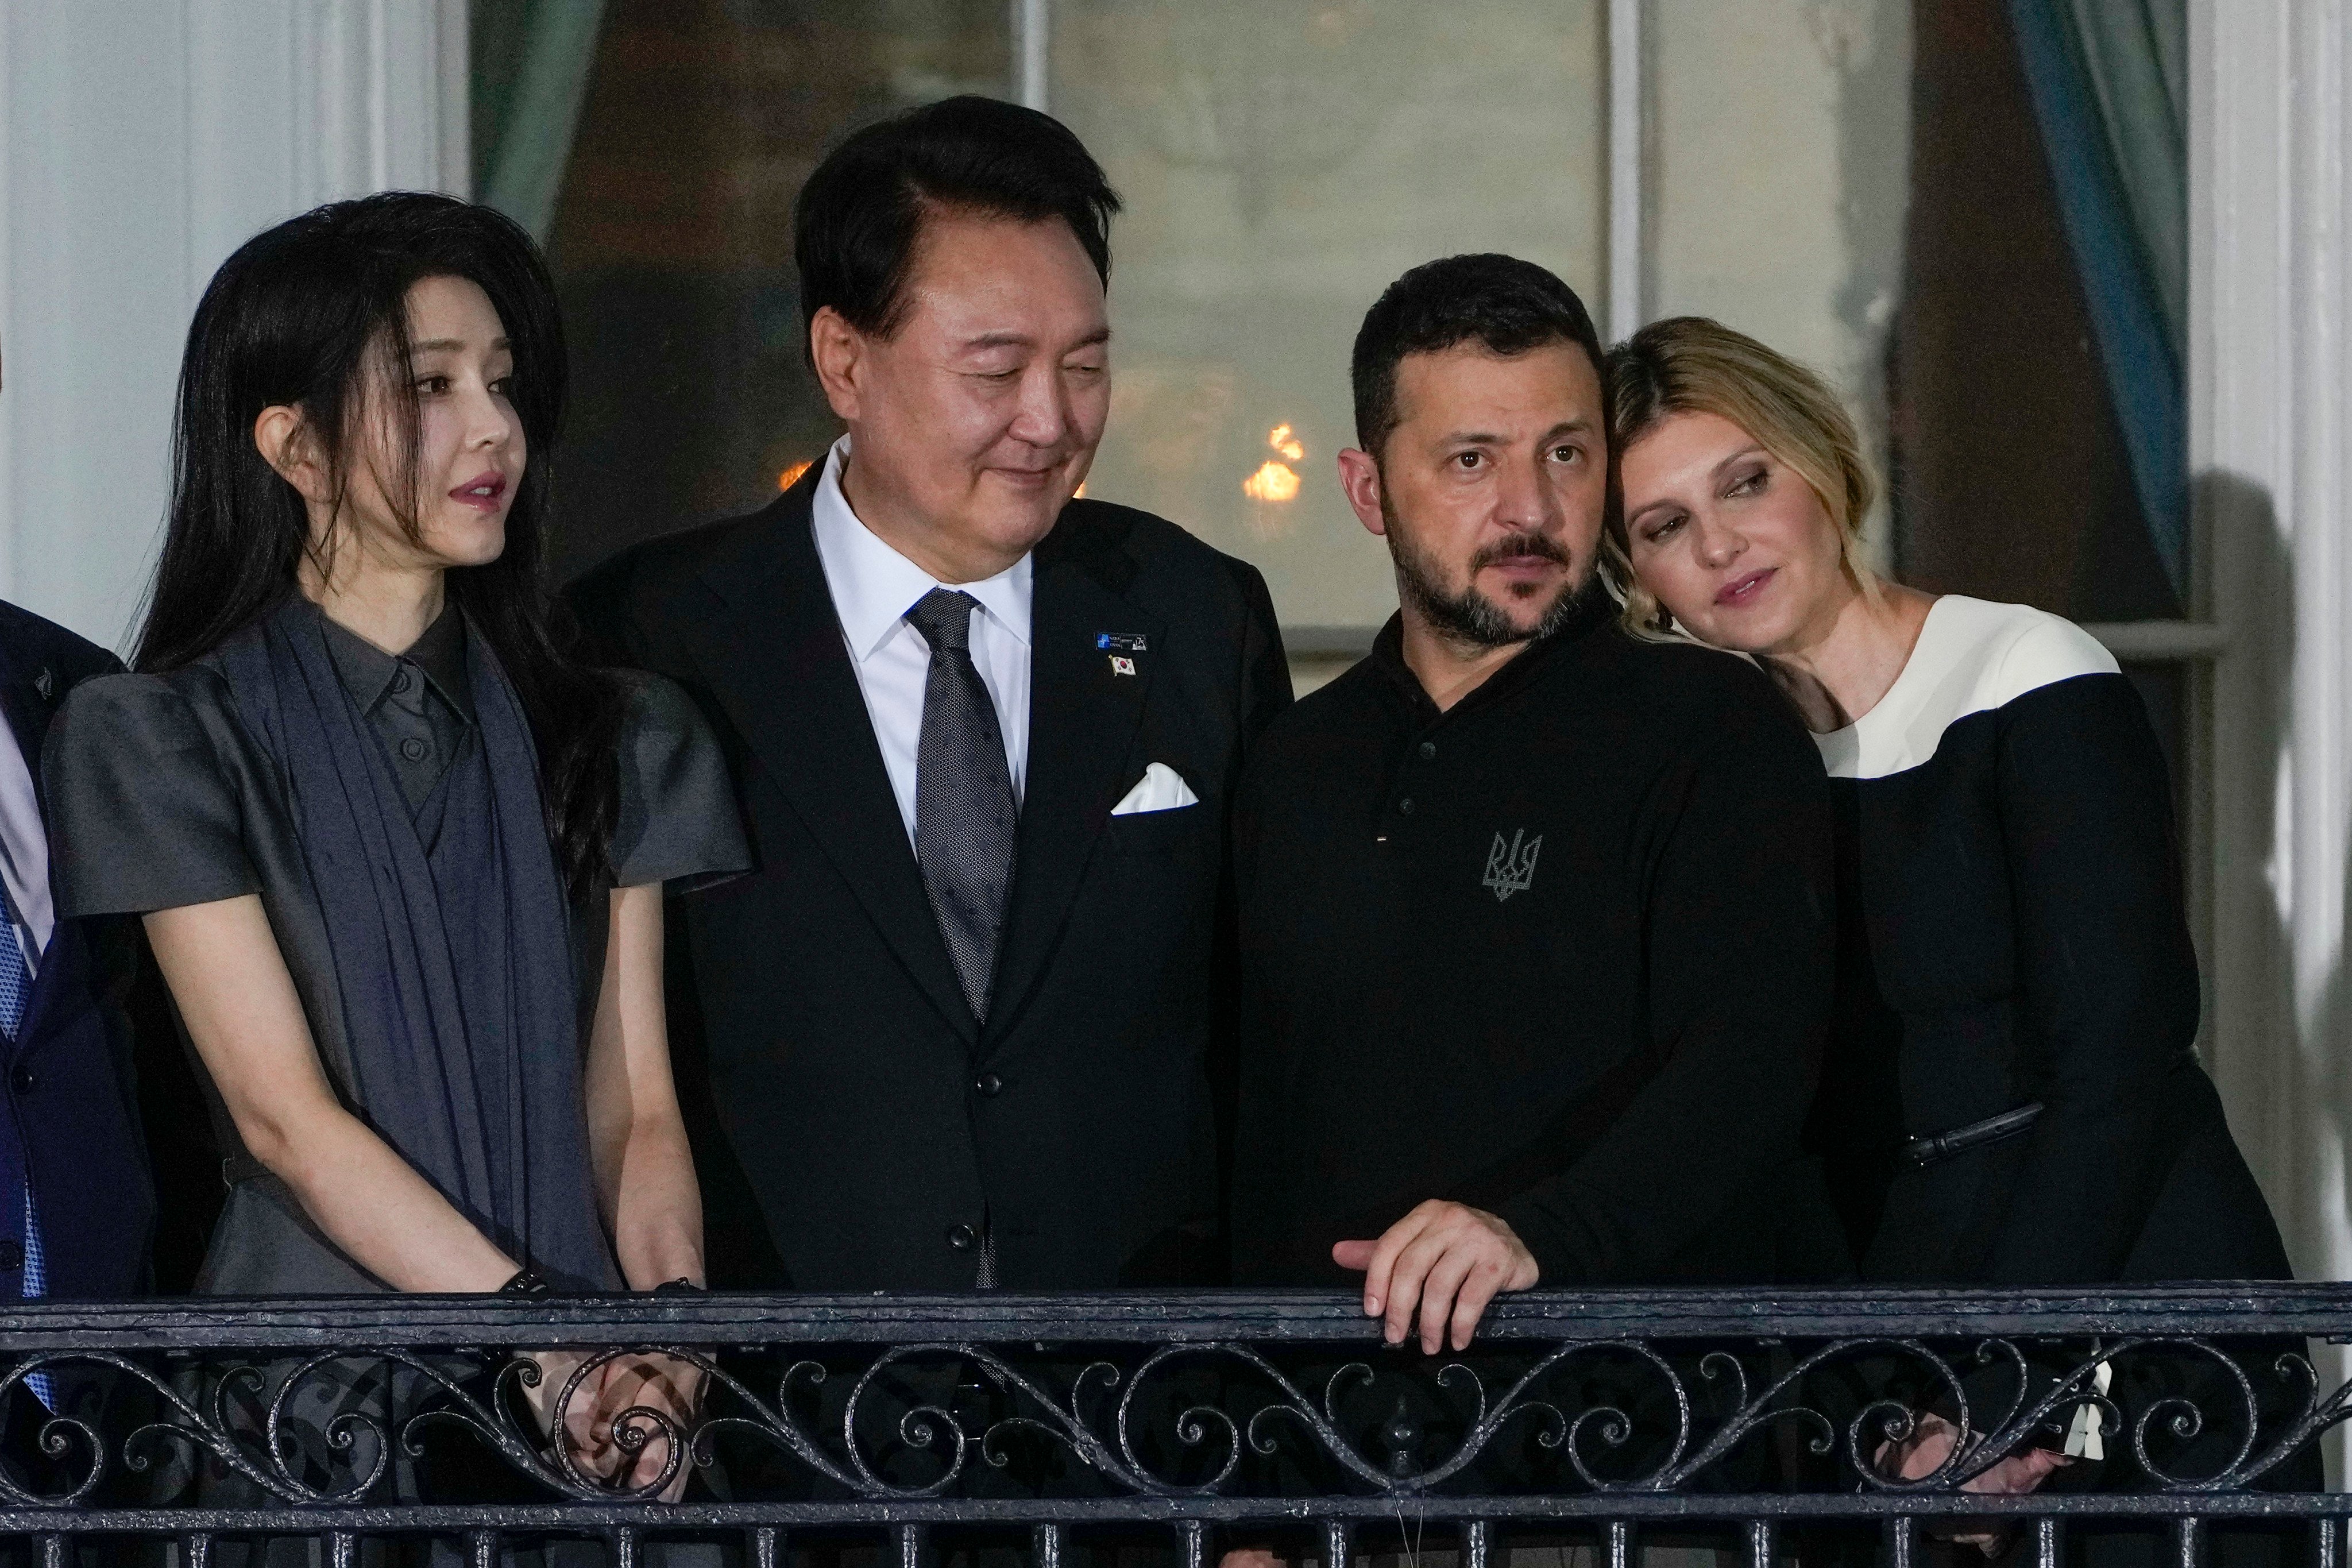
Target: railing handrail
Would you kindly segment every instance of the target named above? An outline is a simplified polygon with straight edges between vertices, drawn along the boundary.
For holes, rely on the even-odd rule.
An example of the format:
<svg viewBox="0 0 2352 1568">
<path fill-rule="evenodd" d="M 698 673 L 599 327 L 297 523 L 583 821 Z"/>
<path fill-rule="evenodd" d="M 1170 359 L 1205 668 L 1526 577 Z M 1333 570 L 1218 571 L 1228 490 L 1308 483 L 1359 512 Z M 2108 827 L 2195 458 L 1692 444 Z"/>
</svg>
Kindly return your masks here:
<svg viewBox="0 0 2352 1568">
<path fill-rule="evenodd" d="M 64 1530 L 88 1535 L 356 1531 L 363 1533 L 504 1531 L 600 1534 L 630 1529 L 672 1533 L 769 1526 L 791 1529 L 961 1525 L 1034 1526 L 1046 1511 L 1062 1525 L 1351 1521 L 1361 1524 L 1450 1524 L 1481 1520 L 1521 1525 L 1623 1522 L 1654 1526 L 1749 1521 L 2037 1520 L 2159 1521 L 2192 1518 L 2208 1521 L 2352 1519 L 2352 1494 L 2341 1491 L 2201 1493 L 1860 1494 L 1849 1491 L 1651 1493 L 1566 1491 L 1481 1495 L 1435 1495 L 1399 1500 L 1377 1494 L 1208 1497 L 1108 1497 L 1038 1501 L 964 1497 L 869 1501 L 686 1502 L 652 1509 L 630 1500 L 467 1504 L 310 1505 L 245 1509 L 0 1507 L 0 1537 Z"/>
<path fill-rule="evenodd" d="M 2252 1281 L 2028 1291 L 1931 1289 L 1549 1290 L 1498 1300 L 1471 1352 L 1382 1352 L 1354 1291 L 1286 1291 L 238 1298 L 20 1303 L 0 1313 L 0 1409 L 38 1421 L 38 1449 L 0 1465 L 0 1537 L 36 1534 L 55 1563 L 74 1537 L 289 1531 L 320 1536 L 343 1568 L 363 1535 L 427 1531 L 467 1536 L 477 1568 L 494 1568 L 500 1532 L 607 1533 L 616 1568 L 638 1568 L 633 1531 L 749 1531 L 758 1568 L 780 1568 L 780 1531 L 888 1531 L 899 1568 L 927 1568 L 926 1532 L 936 1525 L 1033 1528 L 1038 1568 L 1059 1568 L 1061 1530 L 1173 1526 L 1188 1568 L 1207 1568 L 1207 1531 L 1219 1523 L 1323 1531 L 1326 1561 L 1345 1559 L 1351 1532 L 1426 1520 L 1462 1529 L 1465 1563 L 1486 1568 L 1490 1529 L 1600 1527 L 1620 1568 L 1633 1529 L 1676 1523 L 1744 1531 L 1761 1568 L 1779 1524 L 1840 1519 L 1906 1541 L 1924 1518 L 1993 1514 L 2033 1529 L 2042 1568 L 2054 1568 L 2061 1531 L 2110 1519 L 2169 1521 L 2188 1565 L 2209 1522 L 2299 1519 L 2337 1557 L 2352 1496 L 2321 1491 L 2315 1444 L 2352 1413 L 2352 1387 L 2313 1367 L 2297 1340 L 2352 1338 L 2352 1284 Z M 2098 1488 L 1996 1499 L 1964 1489 L 1996 1466 L 2059 1441 L 2115 1468 Z M 577 1430 L 612 1386 L 653 1403 L 596 1415 L 659 1472 L 616 1494 L 606 1457 L 544 1435 Z M 1927 1474 L 1896 1478 L 1886 1456 L 1932 1417 L 1953 1440 Z M 693 1462 L 725 1483 L 675 1508 L 652 1503 Z M 473 1483 L 484 1465 L 530 1483 L 511 1500 Z M 643 1395 L 644 1348 L 663 1379 L 698 1396 Z M 551 1362 L 521 1352 L 567 1344 L 588 1353 Z"/>
<path fill-rule="evenodd" d="M 1168 1290 L 1068 1293 L 757 1293 L 512 1298 L 488 1296 L 196 1297 L 114 1301 L 35 1300 L 0 1308 L 0 1352 L 162 1349 L 294 1349 L 356 1342 L 405 1349 L 526 1342 L 541 1346 L 656 1342 L 706 1346 L 798 1342 L 907 1344 L 933 1341 L 1166 1343 L 1219 1342 L 1371 1343 L 1378 1334 L 1354 1293 L 1327 1290 Z M 1539 1290 L 1496 1300 L 1479 1330 L 1482 1339 L 1547 1342 L 1742 1338 L 1813 1339 L 2182 1335 L 2261 1335 L 2352 1341 L 2352 1284 L 2244 1281 L 2028 1290 L 1927 1289 Z"/>
</svg>

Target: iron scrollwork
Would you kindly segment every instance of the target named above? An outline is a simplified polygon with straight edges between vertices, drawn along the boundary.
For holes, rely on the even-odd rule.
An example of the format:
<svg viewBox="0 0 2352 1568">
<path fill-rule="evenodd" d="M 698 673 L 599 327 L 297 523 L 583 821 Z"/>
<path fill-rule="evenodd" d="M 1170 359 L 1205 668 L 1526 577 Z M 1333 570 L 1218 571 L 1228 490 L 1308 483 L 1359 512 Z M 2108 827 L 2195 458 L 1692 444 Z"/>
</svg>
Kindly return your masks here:
<svg viewBox="0 0 2352 1568">
<path fill-rule="evenodd" d="M 1312 1342 L 1175 1335 L 1154 1344 L 1125 1326 L 1107 1342 L 1062 1320 L 1045 1343 L 1012 1336 L 822 1342 L 812 1336 L 723 1348 L 647 1338 L 581 1352 L 546 1404 L 558 1434 L 587 1415 L 617 1365 L 655 1357 L 702 1389 L 698 1408 L 685 1420 L 649 1402 L 600 1414 L 606 1453 L 626 1472 L 650 1451 L 662 1457 L 652 1479 L 622 1485 L 541 1430 L 530 1407 L 546 1373 L 530 1354 L 436 1344 L 310 1343 L 298 1355 L 155 1354 L 89 1347 L 32 1352 L 0 1375 L 0 1403 L 79 1380 L 135 1390 L 142 1417 L 123 1433 L 66 1400 L 37 1422 L 37 1455 L 0 1456 L 0 1509 L 72 1509 L 154 1471 L 166 1450 L 297 1510 L 404 1500 L 393 1472 L 447 1444 L 467 1444 L 551 1500 L 657 1508 L 688 1472 L 720 1465 L 722 1450 L 761 1453 L 807 1495 L 889 1505 L 985 1495 L 1049 1498 L 1070 1492 L 1171 1500 L 1290 1495 L 1291 1489 L 1417 1503 L 1465 1491 L 1664 1496 L 1752 1488 L 1757 1465 L 1801 1462 L 1816 1489 L 1930 1500 L 1972 1489 L 2004 1462 L 2069 1430 L 2133 1472 L 2133 1488 L 2150 1495 L 2213 1496 L 2257 1488 L 2352 1412 L 2352 1385 L 2329 1389 L 2288 1340 L 2196 1333 L 2095 1334 L 2053 1320 L 2047 1332 L 1685 1339 L 1623 1334 L 1495 1340 L 1447 1359 Z M 1952 1441 L 1930 1470 L 1906 1479 L 1892 1462 L 1933 1415 Z M 336 1405 L 356 1366 L 400 1399 Z"/>
</svg>

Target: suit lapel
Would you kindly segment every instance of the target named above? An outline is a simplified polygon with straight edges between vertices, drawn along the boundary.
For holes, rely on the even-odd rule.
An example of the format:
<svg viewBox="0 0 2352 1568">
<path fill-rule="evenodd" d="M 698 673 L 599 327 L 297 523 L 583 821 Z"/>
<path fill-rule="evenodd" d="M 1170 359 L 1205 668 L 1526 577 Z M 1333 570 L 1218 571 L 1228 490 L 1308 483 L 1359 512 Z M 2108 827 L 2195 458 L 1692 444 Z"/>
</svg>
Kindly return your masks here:
<svg viewBox="0 0 2352 1568">
<path fill-rule="evenodd" d="M 26 669 L 16 657 L 0 646 L 0 707 L 33 780 L 37 797 L 42 799 L 40 758 L 42 745 L 55 704 L 54 674 L 46 665 Z"/>
<path fill-rule="evenodd" d="M 1090 857 L 1129 777 L 1132 747 L 1163 643 L 1163 627 L 1105 585 L 1066 513 L 1063 523 L 1036 553 L 1033 616 L 1031 732 L 1015 864 L 990 1011 L 990 1034 L 1001 1038 L 1047 967 Z M 1132 676 L 1114 672 L 1110 651 L 1097 646 L 1105 633 L 1142 636 L 1146 647 L 1131 654 Z"/>
<path fill-rule="evenodd" d="M 29 773 L 41 814 L 46 818 L 47 804 L 41 772 L 41 749 L 58 696 L 53 671 L 43 664 L 27 668 L 16 655 L 0 646 L 0 708 Z M 18 1052 L 38 1038 L 41 1019 L 69 970 L 76 968 L 77 945 L 68 940 L 69 922 L 58 919 L 33 975 L 16 1044 Z"/>
<path fill-rule="evenodd" d="M 978 1034 L 931 910 L 815 549 L 810 523 L 814 472 L 775 504 L 738 551 L 726 552 L 703 568 L 702 583 L 728 605 L 721 617 L 687 617 L 686 634 L 699 645 L 700 666 L 734 722 L 883 937 L 939 1011 L 971 1044 Z"/>
</svg>

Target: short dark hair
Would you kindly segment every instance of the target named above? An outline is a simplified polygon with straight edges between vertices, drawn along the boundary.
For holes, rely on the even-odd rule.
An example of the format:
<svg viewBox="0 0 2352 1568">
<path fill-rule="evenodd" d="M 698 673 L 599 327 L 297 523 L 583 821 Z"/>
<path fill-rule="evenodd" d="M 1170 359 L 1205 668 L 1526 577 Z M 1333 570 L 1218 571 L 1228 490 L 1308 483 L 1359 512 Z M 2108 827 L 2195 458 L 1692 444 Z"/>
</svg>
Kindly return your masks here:
<svg viewBox="0 0 2352 1568">
<path fill-rule="evenodd" d="M 1590 313 L 1573 289 L 1543 267 L 1508 256 L 1483 253 L 1452 256 L 1415 267 L 1395 280 L 1367 312 L 1353 344 L 1351 375 L 1358 444 L 1375 458 L 1401 419 L 1396 398 L 1397 366 L 1410 354 L 1442 352 L 1474 341 L 1494 354 L 1510 357 L 1561 342 L 1582 347 L 1599 375 L 1603 353 Z"/>
<path fill-rule="evenodd" d="M 794 243 L 804 331 L 828 305 L 862 333 L 887 337 L 901 323 L 907 278 L 926 214 L 941 208 L 1024 222 L 1066 221 L 1107 286 L 1110 265 L 1108 227 L 1121 203 L 1100 165 L 1065 125 L 1043 112 L 997 100 L 966 94 L 918 108 L 856 132 L 831 153 L 805 182 L 796 204 Z"/>
</svg>

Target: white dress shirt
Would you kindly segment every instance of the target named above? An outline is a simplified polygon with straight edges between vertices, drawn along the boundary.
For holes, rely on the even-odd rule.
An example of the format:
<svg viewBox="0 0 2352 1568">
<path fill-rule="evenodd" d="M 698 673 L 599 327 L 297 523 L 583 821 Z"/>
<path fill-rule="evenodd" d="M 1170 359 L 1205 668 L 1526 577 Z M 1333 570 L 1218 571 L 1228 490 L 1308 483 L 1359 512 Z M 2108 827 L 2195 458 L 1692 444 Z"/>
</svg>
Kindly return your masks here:
<svg viewBox="0 0 2352 1568">
<path fill-rule="evenodd" d="M 1010 568 L 984 581 L 943 585 L 859 521 L 841 489 L 840 475 L 850 447 L 845 435 L 831 447 L 813 503 L 813 533 L 830 594 L 907 831 L 915 834 L 919 746 L 931 650 L 920 634 L 902 617 L 933 589 L 947 585 L 978 600 L 970 642 L 971 657 L 992 702 L 1003 742 L 1016 805 L 1024 798 L 1031 696 L 1032 557 L 1024 555 Z"/>
<path fill-rule="evenodd" d="M 37 973 L 54 927 L 54 910 L 49 881 L 46 831 L 29 769 L 10 726 L 0 721 L 0 879 L 5 882 L 14 931 L 26 956 L 28 973 Z"/>
</svg>

